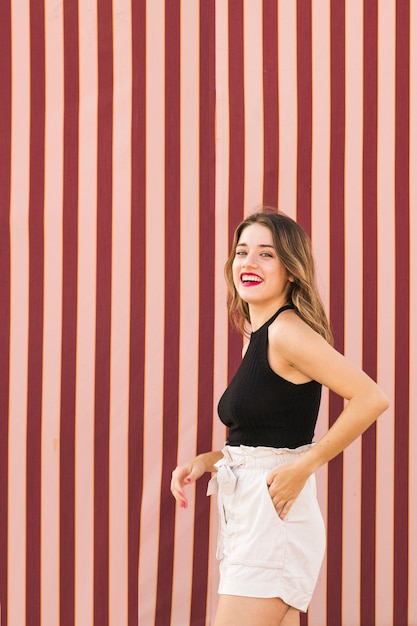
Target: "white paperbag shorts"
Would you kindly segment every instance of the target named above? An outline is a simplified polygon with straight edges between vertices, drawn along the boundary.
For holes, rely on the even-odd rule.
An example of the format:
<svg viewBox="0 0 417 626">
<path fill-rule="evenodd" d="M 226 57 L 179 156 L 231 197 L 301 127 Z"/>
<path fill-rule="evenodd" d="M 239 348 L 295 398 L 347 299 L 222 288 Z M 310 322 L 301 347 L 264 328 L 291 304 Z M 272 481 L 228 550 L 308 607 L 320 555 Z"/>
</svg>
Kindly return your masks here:
<svg viewBox="0 0 417 626">
<path fill-rule="evenodd" d="M 216 465 L 218 470 L 209 483 L 208 496 L 217 491 L 217 497 L 220 520 L 217 550 L 217 557 L 220 561 L 220 576 L 219 593 L 223 594 L 265 598 L 278 597 L 291 606 L 306 612 L 316 583 L 325 551 L 325 530 L 323 520 L 316 497 L 315 475 L 310 476 L 305 486 L 284 520 L 280 520 L 270 496 L 266 479 L 271 469 L 303 454 L 311 446 L 303 446 L 294 450 L 263 447 L 225 446 L 222 459 Z"/>
</svg>

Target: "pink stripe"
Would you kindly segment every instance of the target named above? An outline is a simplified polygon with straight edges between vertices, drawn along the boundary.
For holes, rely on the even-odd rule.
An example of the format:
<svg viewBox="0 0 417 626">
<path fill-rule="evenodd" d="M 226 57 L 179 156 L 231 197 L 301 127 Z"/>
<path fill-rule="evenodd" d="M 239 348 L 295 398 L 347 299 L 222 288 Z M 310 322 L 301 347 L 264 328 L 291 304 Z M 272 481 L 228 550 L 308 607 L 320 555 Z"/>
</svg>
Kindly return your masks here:
<svg viewBox="0 0 417 626">
<path fill-rule="evenodd" d="M 160 507 L 159 497 L 162 460 L 162 441 L 164 342 L 164 291 L 165 287 L 164 272 L 165 259 L 164 248 L 164 179 L 165 175 L 164 152 L 165 127 L 164 106 L 164 40 L 165 6 L 164 0 L 155 0 L 152 11 L 147 14 L 146 64 L 147 70 L 146 115 L 146 213 L 149 218 L 146 222 L 146 315 L 144 417 L 143 473 L 144 477 L 141 512 L 139 559 L 139 623 L 154 623 L 157 593 L 157 577 L 159 530 L 158 520 Z M 155 255 L 155 249 L 161 253 Z"/>
<path fill-rule="evenodd" d="M 43 326 L 44 270 L 44 192 L 45 80 L 45 51 L 44 6 L 40 0 L 31 0 L 30 5 L 31 90 L 30 143 L 29 229 L 29 308 L 28 369 L 27 444 L 27 527 L 26 612 L 27 619 L 34 625 L 40 624 L 40 494 L 42 388 Z"/>
<path fill-rule="evenodd" d="M 313 132 L 312 155 L 312 241 L 317 270 L 317 279 L 321 295 L 327 307 L 329 300 L 329 230 L 330 210 L 329 197 L 330 175 L 330 59 L 330 7 L 321 3 L 313 6 L 312 29 L 312 118 Z"/>
<path fill-rule="evenodd" d="M 131 230 L 131 122 L 132 118 L 131 107 L 132 99 L 131 84 L 132 72 L 131 61 L 132 57 L 131 40 L 126 27 L 131 21 L 131 0 L 118 0 L 113 2 L 113 15 L 125 15 L 126 23 L 114 19 L 113 39 L 114 43 L 113 59 L 114 65 L 113 144 L 113 193 L 117 218 L 113 220 L 112 235 L 111 372 L 109 460 L 109 623 L 126 625 L 128 613 L 128 477 L 129 383 L 129 348 L 130 341 L 129 316 L 130 312 Z"/>
<path fill-rule="evenodd" d="M 46 111 L 54 111 L 56 115 L 46 115 L 45 124 L 45 197 L 44 220 L 45 243 L 44 256 L 44 326 L 43 349 L 43 373 L 41 475 L 41 624 L 59 623 L 60 553 L 59 485 L 60 479 L 59 467 L 60 463 L 59 445 L 60 439 L 61 361 L 62 297 L 62 266 L 63 226 L 62 217 L 63 195 L 63 66 L 64 62 L 63 47 L 63 7 L 59 7 L 57 16 L 61 19 L 45 21 L 45 61 Z"/>
<path fill-rule="evenodd" d="M 312 7 L 312 122 L 313 128 L 312 161 L 312 240 L 320 291 L 327 307 L 329 300 L 329 239 L 329 184 L 330 164 L 329 160 L 330 132 L 330 12 L 329 3 L 314 3 Z M 326 609 L 327 561 L 322 566 L 318 583 L 309 610 L 309 624 L 327 624 Z M 324 467 L 317 474 L 317 488 L 319 501 L 323 516 L 327 520 L 327 480 L 328 468 Z M 328 391 L 325 387 L 315 437 L 317 441 L 327 431 Z"/>
<path fill-rule="evenodd" d="M 195 408 L 198 402 L 198 348 L 199 314 L 199 220 L 196 208 L 199 204 L 199 150 L 200 146 L 199 129 L 200 106 L 199 101 L 200 57 L 199 53 L 200 43 L 200 6 L 195 0 L 182 1 L 181 20 L 181 124 L 181 161 L 180 165 L 181 187 L 181 249 L 180 253 L 181 275 L 181 296 L 179 382 L 178 462 L 183 462 L 196 454 L 197 423 Z M 171 624 L 190 624 L 192 586 L 194 518 L 194 488 L 188 489 L 189 505 L 186 511 L 177 506 L 176 511 Z"/>
<path fill-rule="evenodd" d="M 97 48 L 95 40 L 89 34 L 97 31 L 97 21 L 96 6 L 79 3 L 79 76 L 80 84 L 79 135 L 79 211 L 77 299 L 77 373 L 76 396 L 75 521 L 75 624 L 93 624 L 94 602 L 94 406 L 95 381 L 95 334 L 96 288 L 97 172 L 97 110 L 91 103 L 97 103 Z"/>
<path fill-rule="evenodd" d="M 226 295 L 226 289 L 223 273 L 223 266 L 228 254 L 228 242 L 227 211 L 222 219 L 219 215 L 219 207 L 227 207 L 229 190 L 223 178 L 227 176 L 229 160 L 229 127 L 228 84 L 228 55 L 222 55 L 216 54 L 216 132 L 216 136 L 222 138 L 216 144 L 216 210 L 215 233 L 215 290 L 216 296 L 214 304 L 215 331 L 214 340 L 214 367 L 213 394 L 215 408 L 214 412 L 212 449 L 221 449 L 226 438 L 225 429 L 217 416 L 217 403 L 227 384 L 228 352 L 228 322 L 225 309 Z M 212 505 L 211 510 L 210 541 L 208 549 L 209 553 L 209 578 L 207 612 L 207 619 L 214 623 L 215 614 L 217 606 L 218 570 L 218 563 L 215 555 L 217 538 L 217 514 L 216 507 Z M 228 50 L 228 3 L 216 3 L 215 18 L 216 47 Z"/>
<path fill-rule="evenodd" d="M 172 469 L 176 466 L 178 438 L 178 382 L 180 307 L 180 293 L 178 279 L 180 275 L 180 267 L 178 251 L 180 247 L 180 1 L 165 2 L 165 239 L 165 288 L 164 363 L 162 475 L 161 484 L 161 504 L 159 524 L 160 532 L 158 562 L 158 578 L 155 626 L 162 626 L 170 620 L 172 603 L 173 553 L 175 502 L 169 491 Z"/>
<path fill-rule="evenodd" d="M 132 2 L 132 82 L 131 193 L 131 261 L 130 284 L 130 348 L 129 393 L 128 474 L 128 626 L 136 626 L 138 622 L 138 578 L 140 522 L 143 487 L 143 469 L 139 460 L 143 458 L 143 436 L 145 337 L 145 302 L 146 292 L 143 277 L 146 273 L 146 244 L 145 240 L 146 226 L 146 45 L 146 1 Z"/>
<path fill-rule="evenodd" d="M 27 461 L 26 450 L 27 428 L 28 341 L 29 291 L 29 243 L 28 239 L 30 159 L 30 17 L 27 9 L 16 19 L 16 7 L 12 5 L 12 83 L 13 93 L 11 171 L 10 231 L 11 243 L 11 315 L 10 338 L 10 380 L 9 413 L 14 418 L 9 421 L 9 436 L 8 545 L 8 593 L 7 614 L 9 623 L 23 624 L 25 620 L 26 604 L 26 490 Z"/>
<path fill-rule="evenodd" d="M 65 3 L 64 8 L 64 135 L 63 194 L 63 282 L 62 305 L 62 335 L 60 457 L 60 622 L 63 626 L 73 624 L 75 611 L 75 510 L 75 406 L 77 311 L 78 237 L 78 119 L 79 111 L 78 4 Z"/>
<path fill-rule="evenodd" d="M 279 125 L 279 183 L 278 208 L 294 219 L 296 218 L 297 196 L 297 34 L 297 6 L 295 2 L 278 2 L 278 60 L 279 64 L 278 71 L 279 82 L 278 87 L 280 112 Z"/>
<path fill-rule="evenodd" d="M 410 7 L 409 0 L 398 0 L 396 7 L 396 87 L 395 180 L 395 228 L 396 274 L 395 321 L 395 337 L 396 341 L 395 356 L 395 408 L 394 473 L 394 603 L 393 620 L 395 624 L 408 623 L 408 516 L 409 504 L 408 499 L 409 473 L 409 398 L 410 382 L 409 378 L 410 330 L 409 308 L 410 304 L 410 257 L 409 234 L 410 219 L 409 188 L 409 134 L 410 22 Z"/>
<path fill-rule="evenodd" d="M 378 188 L 378 272 L 378 380 L 391 402 L 390 410 L 377 421 L 377 503 L 376 554 L 376 625 L 386 620 L 392 622 L 393 604 L 393 559 L 394 513 L 387 514 L 388 510 L 393 512 L 394 489 L 394 435 L 395 355 L 394 318 L 395 286 L 395 218 L 393 207 L 395 192 L 395 57 L 395 3 L 378 3 L 378 45 L 378 174 L 377 178 Z"/>
<path fill-rule="evenodd" d="M 109 443 L 110 373 L 111 301 L 112 215 L 112 151 L 113 87 L 113 54 L 112 3 L 108 1 L 98 3 L 98 111 L 97 180 L 97 280 L 96 343 L 95 413 L 94 470 L 94 625 L 99 626 L 108 624 L 109 572 Z"/>
<path fill-rule="evenodd" d="M 252 213 L 262 203 L 263 189 L 263 113 L 262 40 L 262 0 L 254 0 L 244 3 L 243 18 L 243 38 L 245 42 L 243 64 L 244 71 L 245 125 L 245 152 L 250 158 L 245 158 L 244 187 L 244 214 Z"/>
<path fill-rule="evenodd" d="M 276 208 L 278 204 L 278 156 L 279 126 L 278 75 L 278 3 L 274 0 L 263 0 L 263 92 L 264 114 L 264 160 L 263 177 L 264 181 L 263 198 L 263 203 Z"/>
<path fill-rule="evenodd" d="M 7 568 L 8 552 L 8 480 L 9 400 L 9 381 L 10 335 L 10 290 L 11 286 L 10 277 L 11 268 L 10 261 L 10 221 L 11 147 L 11 11 L 10 2 L 3 2 L 0 6 L 0 83 L 2 87 L 2 96 L 0 100 L 0 135 L 2 139 L 0 143 L 0 189 L 2 190 L 0 200 L 0 274 L 2 278 L 0 282 L 0 344 L 2 348 L 0 354 L 0 556 L 0 602 L 2 619 L 7 625 L 7 612 L 8 604 L 7 600 L 8 576 Z"/>
</svg>

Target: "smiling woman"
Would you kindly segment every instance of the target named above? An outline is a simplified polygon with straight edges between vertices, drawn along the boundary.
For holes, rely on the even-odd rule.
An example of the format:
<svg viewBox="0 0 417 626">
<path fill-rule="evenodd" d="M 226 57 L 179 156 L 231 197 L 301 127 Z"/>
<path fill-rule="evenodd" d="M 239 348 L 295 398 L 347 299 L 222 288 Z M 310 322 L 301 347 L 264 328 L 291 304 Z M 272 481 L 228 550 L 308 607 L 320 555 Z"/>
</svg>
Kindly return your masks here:
<svg viewBox="0 0 417 626">
<path fill-rule="evenodd" d="M 228 289 L 228 305 L 231 324 L 240 332 L 244 333 L 246 323 L 254 324 L 249 315 L 249 303 L 238 293 L 233 272 L 236 257 L 247 256 L 248 226 L 264 229 L 259 231 L 260 247 L 264 248 L 263 257 L 267 256 L 276 257 L 284 267 L 287 273 L 288 281 L 293 284 L 287 285 L 291 293 L 291 299 L 297 311 L 304 321 L 326 339 L 329 343 L 333 342 L 332 334 L 316 284 L 315 267 L 310 241 L 304 230 L 293 220 L 284 214 L 266 210 L 249 216 L 236 230 L 230 255 L 225 266 L 225 276 Z"/>
<path fill-rule="evenodd" d="M 330 327 L 316 286 L 314 265 L 309 238 L 300 226 L 287 216 L 266 209 L 247 218 L 236 230 L 231 252 L 225 266 L 225 275 L 229 293 L 229 313 L 232 324 L 248 337 L 241 364 L 218 404 L 219 417 L 228 428 L 228 439 L 222 451 L 207 452 L 176 468 L 172 474 L 171 491 L 181 507 L 186 508 L 188 503 L 183 488 L 207 472 L 213 472 L 207 495 L 217 492 L 219 515 L 219 533 L 217 556 L 220 562 L 219 604 L 214 626 L 260 626 L 276 625 L 291 626 L 297 623 L 297 611 L 307 611 L 318 576 L 325 549 L 324 525 L 316 496 L 315 471 L 337 455 L 365 431 L 388 406 L 387 398 L 372 379 L 333 348 Z M 347 401 L 339 417 L 326 434 L 315 445 L 313 441 L 323 384 Z"/>
<path fill-rule="evenodd" d="M 251 326 L 254 331 L 261 325 L 281 306 L 286 303 L 293 278 L 288 272 L 281 261 L 274 247 L 270 229 L 259 223 L 253 223 L 245 228 L 237 243 L 232 265 L 232 278 L 234 287 L 240 299 L 252 308 Z"/>
</svg>

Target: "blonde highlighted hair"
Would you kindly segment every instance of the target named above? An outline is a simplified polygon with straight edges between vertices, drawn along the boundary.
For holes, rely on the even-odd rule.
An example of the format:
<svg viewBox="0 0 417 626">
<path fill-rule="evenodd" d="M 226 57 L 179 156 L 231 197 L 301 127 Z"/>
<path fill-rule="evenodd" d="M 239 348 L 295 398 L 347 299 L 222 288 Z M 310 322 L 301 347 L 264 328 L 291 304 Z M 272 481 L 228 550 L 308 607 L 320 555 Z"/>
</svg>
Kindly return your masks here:
<svg viewBox="0 0 417 626">
<path fill-rule="evenodd" d="M 260 211 L 249 216 L 236 228 L 231 253 L 225 265 L 225 276 L 228 289 L 228 308 L 231 324 L 242 335 L 246 333 L 247 325 L 250 321 L 248 304 L 240 298 L 233 281 L 232 267 L 236 252 L 236 248 L 243 230 L 252 224 L 257 223 L 267 227 L 271 232 L 275 249 L 289 276 L 293 277 L 288 294 L 288 302 L 293 304 L 298 315 L 312 328 L 332 344 L 333 338 L 331 330 L 316 283 L 315 268 L 310 239 L 304 230 L 292 219 L 283 213 L 264 207 Z"/>
</svg>

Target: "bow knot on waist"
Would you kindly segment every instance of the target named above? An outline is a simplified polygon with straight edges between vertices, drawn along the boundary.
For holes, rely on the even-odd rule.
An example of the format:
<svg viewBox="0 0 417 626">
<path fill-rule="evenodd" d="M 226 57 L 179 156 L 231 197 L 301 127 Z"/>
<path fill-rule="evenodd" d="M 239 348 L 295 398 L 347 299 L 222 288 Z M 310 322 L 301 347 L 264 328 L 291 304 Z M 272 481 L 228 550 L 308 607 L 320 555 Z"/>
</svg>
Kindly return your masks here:
<svg viewBox="0 0 417 626">
<path fill-rule="evenodd" d="M 233 460 L 230 455 L 226 455 L 214 465 L 217 469 L 216 474 L 212 477 L 208 484 L 207 492 L 207 496 L 214 495 L 220 488 L 225 495 L 231 495 L 235 488 L 237 482 L 237 478 L 233 470 L 234 468 L 243 467 L 243 461 Z"/>
</svg>

